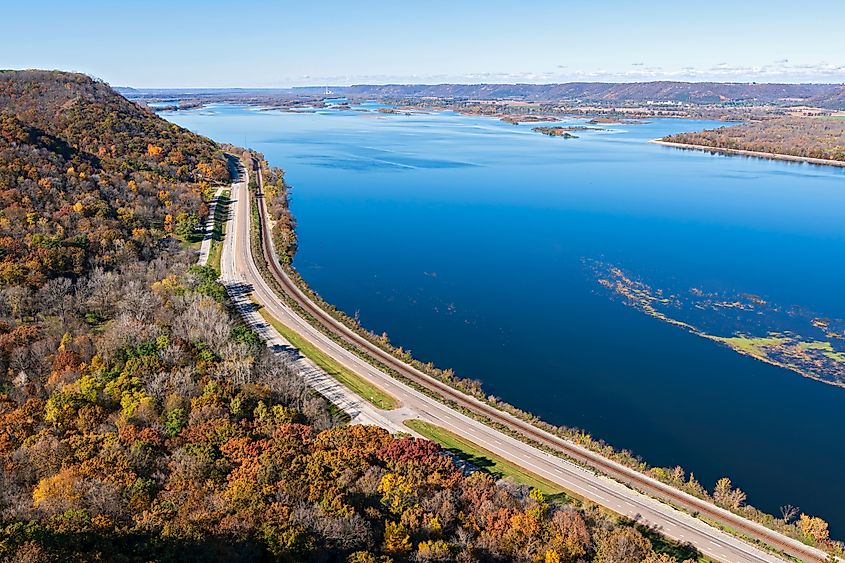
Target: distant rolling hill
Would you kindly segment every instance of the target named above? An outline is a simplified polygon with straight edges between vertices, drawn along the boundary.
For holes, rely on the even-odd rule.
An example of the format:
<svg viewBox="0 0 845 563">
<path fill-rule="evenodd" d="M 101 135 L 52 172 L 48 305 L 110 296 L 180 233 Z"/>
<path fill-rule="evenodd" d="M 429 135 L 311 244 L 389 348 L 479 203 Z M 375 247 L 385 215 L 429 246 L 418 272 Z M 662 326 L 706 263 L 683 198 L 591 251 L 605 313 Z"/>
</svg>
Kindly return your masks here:
<svg viewBox="0 0 845 563">
<path fill-rule="evenodd" d="M 505 99 L 544 102 L 570 100 L 601 103 L 641 102 L 675 102 L 701 104 L 724 103 L 751 103 L 789 105 L 811 105 L 834 109 L 845 109 L 845 84 L 788 84 L 754 83 L 680 82 L 657 81 L 653 82 L 621 83 L 578 82 L 554 84 L 403 84 L 336 86 L 327 87 L 333 96 L 368 97 L 383 99 L 412 98 L 443 98 L 484 100 Z M 150 90 L 118 89 L 131 99 L 158 98 L 169 95 L 188 94 L 193 98 L 236 98 L 266 96 L 293 98 L 303 96 L 325 96 L 326 86 L 280 89 L 163 89 Z"/>
<path fill-rule="evenodd" d="M 535 101 L 574 100 L 606 102 L 619 102 L 623 101 L 642 102 L 650 101 L 700 103 L 745 102 L 829 105 L 845 105 L 845 84 L 777 84 L 658 82 L 630 83 L 599 83 L 579 82 L 559 84 L 494 84 L 384 85 L 380 86 L 358 85 L 343 89 L 332 89 L 337 93 L 383 97 L 451 97 L 481 99 L 519 99 Z"/>
</svg>

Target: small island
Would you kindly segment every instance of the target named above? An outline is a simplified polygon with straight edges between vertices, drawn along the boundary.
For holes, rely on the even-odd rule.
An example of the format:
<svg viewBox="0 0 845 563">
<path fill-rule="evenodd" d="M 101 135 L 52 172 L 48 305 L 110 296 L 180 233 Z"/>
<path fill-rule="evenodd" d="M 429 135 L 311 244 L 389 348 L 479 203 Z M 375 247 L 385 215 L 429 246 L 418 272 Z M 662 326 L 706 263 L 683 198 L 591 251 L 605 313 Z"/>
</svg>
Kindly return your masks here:
<svg viewBox="0 0 845 563">
<path fill-rule="evenodd" d="M 610 118 L 612 117 L 597 117 L 589 120 L 587 123 L 592 124 L 605 124 L 610 125 L 633 124 L 644 124 L 648 122 L 636 119 Z"/>
<path fill-rule="evenodd" d="M 536 127 L 531 130 L 545 135 L 556 137 L 561 137 L 567 139 L 579 138 L 570 132 L 574 128 L 568 127 Z"/>
<path fill-rule="evenodd" d="M 403 115 L 408 116 L 412 114 L 408 111 L 403 111 L 399 109 L 391 107 L 383 107 L 376 109 L 377 113 L 395 115 Z M 363 110 L 366 111 L 368 110 Z"/>
<path fill-rule="evenodd" d="M 546 122 L 554 122 L 558 121 L 558 118 L 551 116 L 525 115 L 508 115 L 501 117 L 501 121 L 512 124 L 517 125 L 521 123 Z"/>
</svg>

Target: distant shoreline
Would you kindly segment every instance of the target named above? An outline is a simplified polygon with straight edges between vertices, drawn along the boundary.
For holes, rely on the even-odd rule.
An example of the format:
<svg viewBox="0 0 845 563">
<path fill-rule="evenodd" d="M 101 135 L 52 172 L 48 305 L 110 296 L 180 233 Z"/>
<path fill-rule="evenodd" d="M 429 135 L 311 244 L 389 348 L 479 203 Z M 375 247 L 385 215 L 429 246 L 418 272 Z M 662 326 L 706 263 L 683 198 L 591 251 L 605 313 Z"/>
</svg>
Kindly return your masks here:
<svg viewBox="0 0 845 563">
<path fill-rule="evenodd" d="M 793 155 L 736 149 L 717 147 L 705 145 L 683 143 L 664 141 L 660 139 L 655 139 L 648 142 L 655 144 L 681 149 L 714 152 L 726 155 L 734 155 L 747 156 L 772 160 L 779 160 L 795 162 L 801 162 L 819 165 L 833 166 L 845 168 L 845 161 L 807 157 Z"/>
</svg>

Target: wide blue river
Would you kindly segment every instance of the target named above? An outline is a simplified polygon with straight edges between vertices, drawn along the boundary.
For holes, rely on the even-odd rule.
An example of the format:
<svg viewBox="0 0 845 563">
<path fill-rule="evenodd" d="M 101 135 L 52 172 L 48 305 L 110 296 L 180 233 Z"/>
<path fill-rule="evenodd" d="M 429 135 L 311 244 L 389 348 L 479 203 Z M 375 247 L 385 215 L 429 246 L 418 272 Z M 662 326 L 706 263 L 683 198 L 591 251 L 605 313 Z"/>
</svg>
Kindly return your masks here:
<svg viewBox="0 0 845 563">
<path fill-rule="evenodd" d="M 657 289 L 758 295 L 779 311 L 836 319 L 845 319 L 845 170 L 801 164 L 688 152 L 646 143 L 665 134 L 720 125 L 703 121 L 659 120 L 644 124 L 606 125 L 603 131 L 579 131 L 577 139 L 551 138 L 495 119 L 443 113 L 403 115 L 339 109 L 294 113 L 221 105 L 164 115 L 170 120 L 219 141 L 249 146 L 286 171 L 301 244 L 294 265 L 322 296 L 422 359 L 482 381 L 487 391 L 554 423 L 582 428 L 616 446 L 633 451 L 655 466 L 683 466 L 709 488 L 724 474 L 747 493 L 750 503 L 774 514 L 786 502 L 829 520 L 834 535 L 845 536 L 845 391 L 748 357 L 628 306 L 596 281 L 595 269 L 614 266 Z"/>
</svg>

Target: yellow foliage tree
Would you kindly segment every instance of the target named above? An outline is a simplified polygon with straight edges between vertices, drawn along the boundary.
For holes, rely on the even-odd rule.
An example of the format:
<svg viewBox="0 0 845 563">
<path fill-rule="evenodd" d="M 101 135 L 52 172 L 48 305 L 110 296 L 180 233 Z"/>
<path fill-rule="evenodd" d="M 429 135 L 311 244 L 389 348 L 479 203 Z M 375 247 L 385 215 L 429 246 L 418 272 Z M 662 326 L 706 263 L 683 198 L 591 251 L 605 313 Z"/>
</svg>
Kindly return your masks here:
<svg viewBox="0 0 845 563">
<path fill-rule="evenodd" d="M 392 512 L 396 514 L 400 514 L 407 508 L 413 504 L 413 499 L 414 485 L 408 477 L 392 473 L 388 473 L 383 476 L 378 489 L 383 494 L 382 503 Z"/>
<path fill-rule="evenodd" d="M 802 513 L 799 520 L 798 525 L 805 537 L 820 542 L 826 542 L 829 538 L 828 523 L 819 517 L 813 517 Z"/>
<path fill-rule="evenodd" d="M 656 553 L 650 553 L 643 561 L 643 563 L 678 563 L 678 560 L 670 555 L 663 553 L 660 554 Z M 684 563 L 688 562 L 692 563 L 692 560 L 685 560 Z"/>
<path fill-rule="evenodd" d="M 196 170 L 198 175 L 202 178 L 212 178 L 214 174 L 213 168 L 208 164 L 204 162 L 201 162 L 197 164 Z"/>
<path fill-rule="evenodd" d="M 366 551 L 359 551 L 351 554 L 347 559 L 347 563 L 390 563 L 393 559 L 383 556 L 376 557 L 378 556 Z"/>
<path fill-rule="evenodd" d="M 36 508 L 45 508 L 52 504 L 67 505 L 74 505 L 81 499 L 81 495 L 74 488 L 75 476 L 70 470 L 63 469 L 57 473 L 41 480 L 36 486 L 33 491 L 33 501 Z"/>
<path fill-rule="evenodd" d="M 405 555 L 409 553 L 412 548 L 409 535 L 403 526 L 399 523 L 387 521 L 385 525 L 384 551 L 392 555 Z"/>
<path fill-rule="evenodd" d="M 419 543 L 417 551 L 417 559 L 424 561 L 444 561 L 452 559 L 448 544 L 442 540 L 427 540 Z"/>
</svg>

